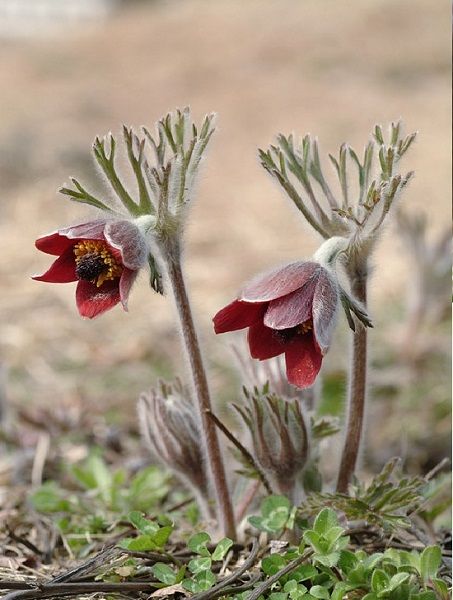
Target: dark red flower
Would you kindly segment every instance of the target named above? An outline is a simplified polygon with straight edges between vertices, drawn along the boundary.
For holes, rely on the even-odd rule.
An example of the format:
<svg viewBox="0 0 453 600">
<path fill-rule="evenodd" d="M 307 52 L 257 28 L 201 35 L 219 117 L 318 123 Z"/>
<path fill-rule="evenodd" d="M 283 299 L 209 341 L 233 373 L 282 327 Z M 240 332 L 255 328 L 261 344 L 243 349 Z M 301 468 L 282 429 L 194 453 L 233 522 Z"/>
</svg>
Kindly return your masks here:
<svg viewBox="0 0 453 600">
<path fill-rule="evenodd" d="M 132 222 L 125 220 L 97 220 L 62 229 L 37 239 L 35 245 L 41 251 L 58 257 L 43 275 L 32 277 L 36 280 L 54 283 L 64 283 L 78 281 L 76 292 L 76 304 L 81 316 L 91 318 L 96 317 L 121 302 L 124 310 L 127 310 L 127 302 L 131 287 L 141 266 L 145 263 L 147 254 L 145 241 L 140 231 Z"/>
<path fill-rule="evenodd" d="M 295 262 L 258 277 L 245 286 L 237 299 L 217 313 L 213 319 L 216 334 L 242 329 L 248 327 L 248 341 L 252 358 L 265 360 L 285 353 L 288 382 L 302 388 L 313 384 L 320 369 L 323 357 L 329 348 L 339 301 L 339 288 L 335 276 L 320 264 L 313 262 Z"/>
</svg>

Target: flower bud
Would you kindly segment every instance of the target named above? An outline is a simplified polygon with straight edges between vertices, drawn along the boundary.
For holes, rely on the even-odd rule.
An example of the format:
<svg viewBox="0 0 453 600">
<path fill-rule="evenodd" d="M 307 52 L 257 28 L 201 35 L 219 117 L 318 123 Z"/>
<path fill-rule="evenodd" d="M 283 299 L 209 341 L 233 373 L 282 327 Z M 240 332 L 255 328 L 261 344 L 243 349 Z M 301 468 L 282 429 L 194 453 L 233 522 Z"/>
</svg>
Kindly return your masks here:
<svg viewBox="0 0 453 600">
<path fill-rule="evenodd" d="M 267 474 L 273 485 L 278 492 L 287 496 L 293 501 L 297 501 L 297 480 L 309 457 L 309 438 L 304 416 L 301 409 L 301 404 L 299 400 L 287 401 L 273 394 L 263 396 L 255 387 L 253 395 L 246 390 L 247 406 L 234 405 L 249 430 L 252 440 L 254 458 L 263 471 Z"/>
<path fill-rule="evenodd" d="M 159 388 L 141 394 L 138 404 L 138 412 L 141 431 L 144 438 L 153 455 L 164 465 L 174 472 L 195 494 L 200 505 L 206 516 L 210 516 L 208 505 L 208 479 L 206 471 L 205 460 L 201 442 L 201 435 L 198 417 L 186 391 L 178 380 L 172 385 L 160 382 Z"/>
</svg>

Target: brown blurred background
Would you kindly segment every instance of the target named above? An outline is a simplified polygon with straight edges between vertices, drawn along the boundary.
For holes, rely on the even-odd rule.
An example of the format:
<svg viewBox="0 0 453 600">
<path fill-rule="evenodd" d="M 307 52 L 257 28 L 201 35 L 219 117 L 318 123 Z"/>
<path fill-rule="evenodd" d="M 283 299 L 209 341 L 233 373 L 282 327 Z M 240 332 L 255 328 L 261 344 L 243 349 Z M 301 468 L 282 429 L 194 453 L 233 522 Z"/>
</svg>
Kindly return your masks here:
<svg viewBox="0 0 453 600">
<path fill-rule="evenodd" d="M 417 172 L 403 199 L 406 210 L 428 215 L 428 241 L 434 240 L 450 220 L 450 121 L 449 6 L 442 0 L 207 0 L 122 2 L 67 0 L 0 0 L 0 66 L 2 81 L 0 120 L 0 153 L 1 325 L 0 360 L 4 368 L 3 395 L 9 407 L 9 420 L 21 410 L 94 411 L 118 424 L 134 422 L 136 396 L 159 377 L 184 372 L 170 301 L 150 294 L 145 275 L 134 287 L 128 315 L 118 307 L 94 322 L 80 320 L 74 305 L 74 285 L 50 285 L 32 281 L 29 275 L 45 269 L 50 260 L 33 248 L 35 238 L 55 228 L 84 220 L 87 211 L 54 191 L 72 175 L 92 189 L 101 190 L 89 152 L 94 136 L 120 132 L 122 124 L 150 126 L 167 111 L 189 104 L 197 120 L 210 110 L 218 112 L 218 129 L 203 168 L 187 234 L 186 264 L 195 312 L 207 347 L 214 390 L 223 402 L 237 398 L 237 382 L 228 347 L 234 336 L 215 338 L 209 321 L 217 309 L 232 299 L 241 283 L 259 270 L 313 253 L 319 240 L 257 162 L 257 147 L 266 147 L 279 131 L 317 134 L 324 156 L 346 140 L 360 152 L 376 122 L 385 124 L 402 116 L 408 131 L 419 130 L 419 139 L 405 158 L 403 168 Z M 414 292 L 414 264 L 395 224 L 388 228 L 377 253 L 370 295 L 375 327 L 371 337 L 374 388 L 369 417 L 369 463 L 374 469 L 390 456 L 400 453 L 415 470 L 427 468 L 448 452 L 449 422 L 449 328 L 442 308 L 431 322 L 413 326 L 418 346 L 415 356 L 407 356 L 408 299 Z M 348 339 L 343 322 L 325 366 L 325 411 L 342 412 Z"/>
</svg>

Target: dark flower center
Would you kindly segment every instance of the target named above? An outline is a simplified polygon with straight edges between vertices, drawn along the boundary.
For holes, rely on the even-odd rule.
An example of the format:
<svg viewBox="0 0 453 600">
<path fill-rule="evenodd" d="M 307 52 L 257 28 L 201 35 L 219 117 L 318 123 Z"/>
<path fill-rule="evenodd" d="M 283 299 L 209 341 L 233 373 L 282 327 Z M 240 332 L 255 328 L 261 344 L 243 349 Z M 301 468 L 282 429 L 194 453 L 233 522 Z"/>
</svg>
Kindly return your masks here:
<svg viewBox="0 0 453 600">
<path fill-rule="evenodd" d="M 91 281 L 97 278 L 102 273 L 108 269 L 108 267 L 105 263 L 102 257 L 98 254 L 86 254 L 79 259 L 76 268 L 76 274 L 78 278 L 84 280 Z"/>
<path fill-rule="evenodd" d="M 79 279 L 90 281 L 99 287 L 106 281 L 113 280 L 121 276 L 123 268 L 121 263 L 113 256 L 111 248 L 102 240 L 82 240 L 75 245 L 73 251 L 74 251 L 76 267 L 76 274 Z"/>
<path fill-rule="evenodd" d="M 311 318 L 301 324 L 291 328 L 280 330 L 274 330 L 273 334 L 281 343 L 285 344 L 291 341 L 295 336 L 300 335 L 306 335 L 312 330 L 313 324 Z"/>
</svg>

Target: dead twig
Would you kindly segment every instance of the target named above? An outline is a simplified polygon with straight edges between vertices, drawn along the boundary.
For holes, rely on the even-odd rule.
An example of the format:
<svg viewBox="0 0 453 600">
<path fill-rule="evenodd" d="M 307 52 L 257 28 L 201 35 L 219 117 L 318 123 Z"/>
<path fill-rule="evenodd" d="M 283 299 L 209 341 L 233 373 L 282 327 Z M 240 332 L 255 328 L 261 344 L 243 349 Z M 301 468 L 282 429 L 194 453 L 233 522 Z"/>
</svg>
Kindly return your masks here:
<svg viewBox="0 0 453 600">
<path fill-rule="evenodd" d="M 132 582 L 110 583 L 99 581 L 100 582 L 74 583 L 53 583 L 41 584 L 33 589 L 28 589 L 12 592 L 3 597 L 3 600 L 29 600 L 51 598 L 59 598 L 65 596 L 74 596 L 91 593 L 103 593 L 108 592 L 117 593 L 145 591 L 155 587 L 155 583 L 149 582 Z"/>
<path fill-rule="evenodd" d="M 224 589 L 239 579 L 248 569 L 252 567 L 258 554 L 259 547 L 259 543 L 256 538 L 254 541 L 249 555 L 240 568 L 207 591 L 196 595 L 192 597 L 192 600 L 211 600 L 219 595 L 225 595 L 224 594 Z"/>
<path fill-rule="evenodd" d="M 292 571 L 309 558 L 313 552 L 312 550 L 308 550 L 298 557 L 289 563 L 283 568 L 272 576 L 268 578 L 260 585 L 249 595 L 247 600 L 256 600 L 283 576 Z"/>
</svg>

